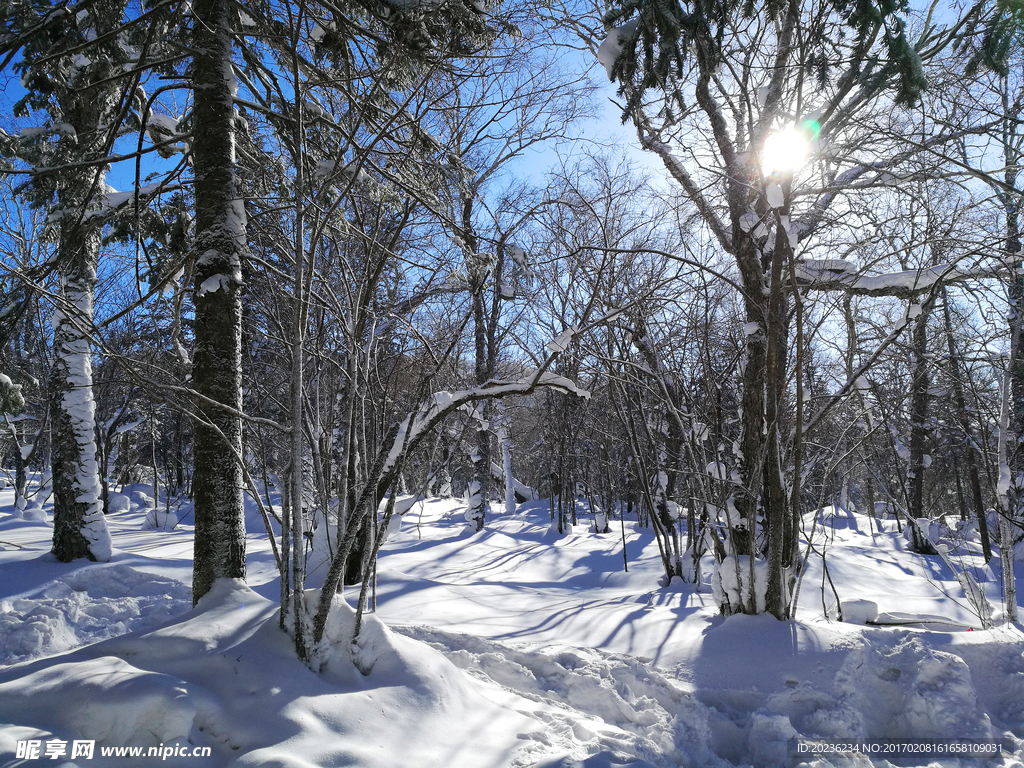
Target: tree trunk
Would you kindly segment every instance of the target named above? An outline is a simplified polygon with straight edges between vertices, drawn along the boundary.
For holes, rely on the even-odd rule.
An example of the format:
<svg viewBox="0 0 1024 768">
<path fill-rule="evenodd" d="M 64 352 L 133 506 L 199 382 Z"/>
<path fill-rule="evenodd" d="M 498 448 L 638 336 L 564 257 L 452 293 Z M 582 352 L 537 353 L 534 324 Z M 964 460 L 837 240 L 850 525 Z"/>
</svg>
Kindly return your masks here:
<svg viewBox="0 0 1024 768">
<path fill-rule="evenodd" d="M 91 325 L 99 241 L 99 233 L 93 227 L 73 227 L 61 239 L 61 257 L 66 260 L 66 271 L 62 276 L 62 304 L 54 313 L 54 340 L 55 358 L 50 380 L 51 427 L 54 512 L 53 553 L 62 563 L 87 556 L 90 560 L 107 561 L 111 555 L 111 543 L 102 512 L 101 491 L 96 456 L 95 427 L 95 404 L 93 399 L 90 341 L 84 329 Z"/>
<path fill-rule="evenodd" d="M 932 301 L 929 297 L 921 306 L 912 335 L 913 368 L 911 386 L 910 439 L 910 493 L 908 501 L 908 513 L 915 521 L 924 517 L 924 499 L 925 451 L 927 437 L 929 431 L 926 424 L 930 399 L 929 389 L 930 383 L 927 356 L 927 321 L 930 314 Z M 931 548 L 925 541 L 917 542 L 915 533 L 915 549 L 921 551 Z"/>
<path fill-rule="evenodd" d="M 765 507 L 768 571 L 765 609 L 780 620 L 788 618 L 789 603 L 787 585 L 790 561 L 796 549 L 791 530 L 794 526 L 785 482 L 782 449 L 782 429 L 783 403 L 786 391 L 786 370 L 789 329 L 789 297 L 783 281 L 788 278 L 789 261 L 792 255 L 788 234 L 782 224 L 786 212 L 780 208 L 776 213 L 775 247 L 771 262 L 766 335 L 768 339 L 765 378 L 766 382 L 765 413 L 767 432 L 764 448 L 765 465 L 763 503 Z M 796 376 L 799 381 L 802 374 L 798 369 Z"/>
<path fill-rule="evenodd" d="M 730 521 L 729 535 L 731 555 L 755 557 L 755 533 L 758 507 L 764 476 L 766 378 L 765 374 L 768 358 L 768 342 L 766 324 L 769 314 L 764 297 L 764 277 L 755 244 L 751 237 L 740 237 L 737 250 L 737 261 L 747 293 L 744 298 L 747 322 L 752 330 L 756 323 L 757 331 L 746 334 L 745 351 L 741 375 L 741 390 L 740 455 L 738 465 L 741 483 L 734 500 L 739 519 Z M 752 592 L 748 612 L 756 613 Z M 738 220 L 733 231 L 740 232 Z"/>
<path fill-rule="evenodd" d="M 235 179 L 233 95 L 237 86 L 232 72 L 230 36 L 232 5 L 225 0 L 198 0 L 194 4 L 193 52 L 194 124 L 201 127 L 192 141 L 195 175 L 196 235 L 194 253 L 195 350 L 193 360 L 193 384 L 198 395 L 195 404 L 203 422 L 196 424 L 194 439 L 194 469 L 195 531 L 193 583 L 194 603 L 208 592 L 217 578 L 245 578 L 245 532 L 242 499 L 241 346 L 241 319 L 242 257 L 246 242 L 246 217 Z"/>
<path fill-rule="evenodd" d="M 961 424 L 962 434 L 960 452 L 966 466 L 971 489 L 973 511 L 978 524 L 984 559 L 987 564 L 992 556 L 990 534 L 984 507 L 977 459 L 975 452 L 975 444 L 971 434 L 971 426 L 966 404 L 958 352 L 954 341 L 947 293 L 943 290 L 944 319 L 955 408 Z"/>
<path fill-rule="evenodd" d="M 84 557 L 105 562 L 111 557 L 111 543 L 103 515 L 101 486 L 97 462 L 95 405 L 93 394 L 90 334 L 101 237 L 99 225 L 89 218 L 87 207 L 103 183 L 103 172 L 90 169 L 71 173 L 59 186 L 58 197 L 61 217 L 58 262 L 60 299 L 52 317 L 54 360 L 50 376 L 51 450 L 54 509 L 53 553 L 62 563 Z M 60 142 L 73 144 L 68 153 L 86 160 L 106 155 L 105 122 L 110 119 L 113 97 L 109 85 L 85 90 L 69 90 L 62 85 L 58 97 L 63 120 L 74 128 L 75 138 L 63 137 Z M 100 2 L 83 21 L 100 33 L 119 23 L 123 5 Z M 94 68 L 91 79 L 96 83 L 109 75 L 105 67 Z"/>
</svg>

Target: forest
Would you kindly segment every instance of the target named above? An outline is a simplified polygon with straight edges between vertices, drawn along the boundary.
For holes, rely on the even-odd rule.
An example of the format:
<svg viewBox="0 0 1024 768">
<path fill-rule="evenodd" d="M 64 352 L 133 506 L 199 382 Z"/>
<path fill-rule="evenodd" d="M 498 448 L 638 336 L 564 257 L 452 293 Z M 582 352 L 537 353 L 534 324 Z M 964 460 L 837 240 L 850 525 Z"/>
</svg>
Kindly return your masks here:
<svg viewBox="0 0 1024 768">
<path fill-rule="evenodd" d="M 86 738 L 111 747 L 212 743 L 211 765 L 515 766 L 798 765 L 786 742 L 801 738 L 1003 738 L 1003 765 L 1020 765 L 1024 735 L 1024 660 L 1015 586 L 1024 564 L 1024 251 L 1024 8 L 1018 0 L 920 4 L 906 0 L 602 0 L 192 0 L 0 0 L 0 413 L 0 689 L 12 704 L 0 704 L 0 765 L 23 765 L 32 741 Z M 314 754 L 308 721 L 298 753 L 260 740 L 203 698 L 168 694 L 202 684 L 202 668 L 157 647 L 173 635 L 226 660 L 257 624 L 259 663 L 233 673 L 267 685 L 296 663 L 319 682 L 279 683 L 298 700 L 325 684 L 363 695 L 377 684 L 421 691 L 402 717 L 420 728 L 403 740 L 338 726 L 342 747 Z M 737 655 L 794 652 L 809 671 L 829 647 L 833 687 L 778 703 L 806 684 L 793 677 L 703 681 L 670 623 L 689 639 L 713 628 Z M 648 639 L 624 643 L 566 621 L 564 638 L 544 621 L 501 619 L 531 583 L 552 600 L 647 601 L 643 618 L 610 617 Z M 464 738 L 480 749 L 452 758 L 428 734 L 466 720 L 484 684 L 556 709 L 522 727 L 523 708 L 490 693 L 487 706 L 506 708 Z M 881 694 L 851 671 L 865 665 L 890 686 L 923 685 L 929 662 L 949 676 L 945 702 L 915 722 L 909 691 Z M 88 669 L 103 662 L 106 717 L 55 715 L 55 701 L 93 698 Z M 572 736 L 511 747 L 508 734 L 568 719 Z M 80 619 L 115 598 L 132 601 L 130 618 Z M 641 732 L 648 700 L 666 726 L 663 742 Z M 147 730 L 129 702 L 160 701 L 147 716 L 167 726 Z M 392 746 L 372 757 L 349 744 L 379 737 Z M 629 750 L 592 724 L 631 731 Z M 57 674 L 53 653 L 86 654 Z M 869 713 L 872 694 L 891 708 L 889 721 Z M 597 655 L 567 663 L 560 643 Z M 735 692 L 749 685 L 765 693 L 753 704 Z M 599 705 L 611 684 L 622 704 Z M 682 612 L 664 626 L 655 608 Z M 422 751 L 393 751 L 420 738 Z"/>
</svg>

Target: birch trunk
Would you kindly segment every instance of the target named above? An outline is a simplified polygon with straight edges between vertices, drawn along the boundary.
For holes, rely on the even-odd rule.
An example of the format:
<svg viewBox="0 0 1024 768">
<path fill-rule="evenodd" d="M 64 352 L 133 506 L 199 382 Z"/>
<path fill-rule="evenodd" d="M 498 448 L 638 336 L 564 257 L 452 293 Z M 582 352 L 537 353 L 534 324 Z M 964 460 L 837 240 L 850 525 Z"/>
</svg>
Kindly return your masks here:
<svg viewBox="0 0 1024 768">
<path fill-rule="evenodd" d="M 60 229 L 58 250 L 59 296 L 52 316 L 54 360 L 50 376 L 51 449 L 54 527 L 51 552 L 63 563 L 82 557 L 103 562 L 111 558 L 111 540 L 104 520 L 100 479 L 97 458 L 95 405 L 92 388 L 91 333 L 101 238 L 99 221 L 90 217 L 89 206 L 103 187 L 104 171 L 89 169 L 70 173 L 59 183 L 57 192 Z M 61 138 L 69 155 L 88 160 L 106 156 L 106 124 L 111 120 L 114 100 L 110 86 L 99 85 L 110 73 L 103 62 L 90 68 L 87 84 L 77 80 L 61 83 L 55 90 L 61 118 L 74 128 L 74 135 Z M 123 3 L 101 2 L 79 21 L 99 35 L 113 28 L 122 19 Z"/>
<path fill-rule="evenodd" d="M 62 229 L 60 251 L 65 270 L 61 276 L 60 302 L 53 315 L 55 357 L 50 379 L 50 394 L 54 520 L 52 552 L 59 561 L 66 562 L 81 558 L 104 562 L 111 558 L 111 541 L 103 515 L 95 436 L 95 406 L 92 389 L 91 345 L 87 330 L 91 326 L 99 247 L 99 232 L 95 227 L 81 224 Z"/>
</svg>

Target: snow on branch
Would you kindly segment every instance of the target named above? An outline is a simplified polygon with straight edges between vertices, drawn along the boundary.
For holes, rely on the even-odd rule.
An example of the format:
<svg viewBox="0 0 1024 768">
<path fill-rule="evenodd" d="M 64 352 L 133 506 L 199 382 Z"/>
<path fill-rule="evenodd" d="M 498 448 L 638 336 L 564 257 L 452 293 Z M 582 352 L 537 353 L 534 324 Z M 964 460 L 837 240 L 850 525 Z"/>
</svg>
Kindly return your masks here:
<svg viewBox="0 0 1024 768">
<path fill-rule="evenodd" d="M 821 291 L 842 290 L 856 295 L 910 298 L 933 289 L 940 285 L 947 285 L 974 280 L 1005 278 L 1005 271 L 988 268 L 962 269 L 952 264 L 941 264 L 918 270 L 910 270 L 878 275 L 858 275 L 849 261 L 833 260 L 808 260 L 795 263 L 795 274 L 798 286 L 804 289 Z"/>
<path fill-rule="evenodd" d="M 403 454 L 410 450 L 441 421 L 454 411 L 480 400 L 497 399 L 513 395 L 527 395 L 539 388 L 551 388 L 589 400 L 590 392 L 580 387 L 569 378 L 560 376 L 546 370 L 555 355 L 551 355 L 544 365 L 514 382 L 489 381 L 479 387 L 455 392 L 442 391 L 435 393 L 422 403 L 417 411 L 410 414 L 400 423 L 381 471 L 381 478 L 394 468 Z"/>
</svg>

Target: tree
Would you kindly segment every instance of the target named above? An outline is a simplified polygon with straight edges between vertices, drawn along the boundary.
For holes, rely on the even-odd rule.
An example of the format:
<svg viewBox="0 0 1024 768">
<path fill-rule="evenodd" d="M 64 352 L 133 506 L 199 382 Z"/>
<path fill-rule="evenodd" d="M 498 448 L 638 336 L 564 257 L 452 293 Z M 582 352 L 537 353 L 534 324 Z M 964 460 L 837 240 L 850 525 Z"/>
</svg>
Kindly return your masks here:
<svg viewBox="0 0 1024 768">
<path fill-rule="evenodd" d="M 236 17 L 234 5 L 224 0 L 199 0 L 193 5 L 191 77 L 194 91 L 192 124 L 203 127 L 195 131 L 192 145 L 195 198 L 195 238 L 192 248 L 195 316 L 192 382 L 196 393 L 196 411 L 202 416 L 195 426 L 193 488 L 195 507 L 195 539 L 193 573 L 193 599 L 195 603 L 210 590 L 216 578 L 245 578 L 245 534 L 242 499 L 241 458 L 242 454 L 241 303 L 243 254 L 246 247 L 246 216 L 236 177 L 234 99 L 237 86 L 232 67 L 232 21 Z"/>
<path fill-rule="evenodd" d="M 725 612 L 769 612 L 781 619 L 790 615 L 791 590 L 798 561 L 804 407 L 800 366 L 802 299 L 797 289 L 795 249 L 811 247 L 849 185 L 867 186 L 921 148 L 891 141 L 872 147 L 883 160 L 861 159 L 872 140 L 863 126 L 875 120 L 883 124 L 882 136 L 906 130 L 907 119 L 895 107 L 914 105 L 927 84 L 922 62 L 948 45 L 959 25 L 948 31 L 927 23 L 913 39 L 905 17 L 910 8 L 904 3 L 876 5 L 846 2 L 769 4 L 757 15 L 749 4 L 734 2 L 665 3 L 629 0 L 615 3 L 603 18 L 609 34 L 597 53 L 625 100 L 624 117 L 635 125 L 641 146 L 655 154 L 698 213 L 715 245 L 735 260 L 747 322 L 741 393 L 743 419 L 738 443 L 739 475 L 732 499 L 736 512 L 728 528 L 729 568 L 735 568 L 739 602 L 722 605 Z M 797 182 L 800 170 L 789 164 L 801 145 L 813 141 L 827 152 L 816 191 L 805 195 Z M 788 360 L 796 320 L 795 431 L 787 435 Z M 789 147 L 774 158 L 766 142 L 776 132 L 772 142 Z M 950 140 L 942 131 L 923 143 L 932 147 Z M 754 562 L 765 554 L 764 582 Z M 978 18 L 982 6 L 972 6 L 964 18 Z M 756 583 L 763 583 L 765 603 L 758 601 Z"/>
<path fill-rule="evenodd" d="M 92 390 L 91 336 L 101 234 L 98 210 L 103 191 L 105 161 L 125 115 L 125 97 L 111 73 L 128 59 L 118 37 L 126 6 L 124 0 L 107 0 L 84 9 L 67 23 L 55 24 L 47 8 L 34 8 L 15 15 L 22 38 L 22 59 L 17 65 L 30 92 L 15 109 L 44 109 L 50 114 L 50 125 L 28 135 L 36 137 L 31 146 L 18 148 L 21 156 L 50 167 L 33 173 L 31 193 L 35 204 L 44 205 L 57 198 L 48 220 L 55 222 L 57 251 L 54 263 L 57 281 L 52 318 L 54 355 L 49 383 L 54 509 L 53 553 L 63 562 L 82 557 L 104 561 L 111 557 L 111 541 L 104 522 L 95 443 L 95 406 Z M 71 169 L 55 173 L 66 162 Z"/>
</svg>

